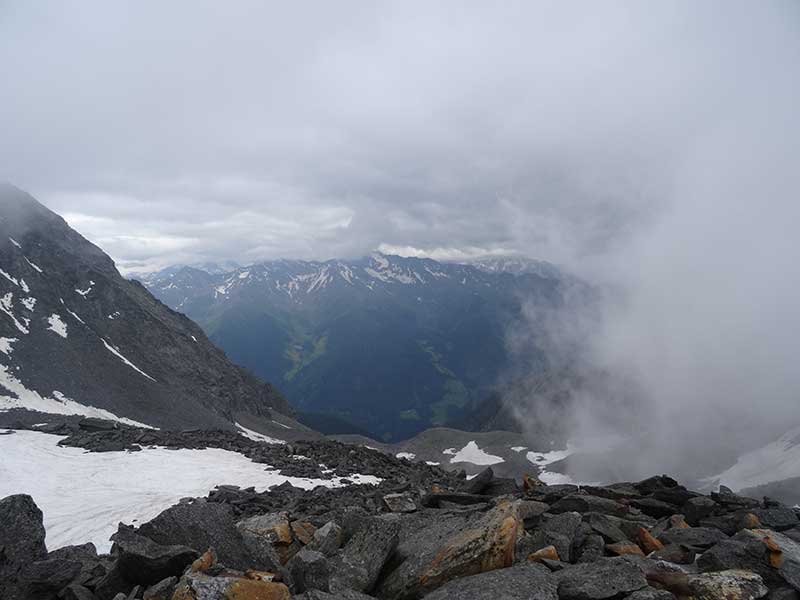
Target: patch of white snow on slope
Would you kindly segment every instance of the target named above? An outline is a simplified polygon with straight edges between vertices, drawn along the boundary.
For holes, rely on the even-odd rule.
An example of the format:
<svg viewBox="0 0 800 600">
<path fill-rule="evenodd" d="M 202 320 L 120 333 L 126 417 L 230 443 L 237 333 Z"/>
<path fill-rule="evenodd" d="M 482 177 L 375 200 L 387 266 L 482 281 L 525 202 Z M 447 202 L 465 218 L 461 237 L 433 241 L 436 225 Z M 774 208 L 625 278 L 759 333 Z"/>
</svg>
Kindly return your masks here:
<svg viewBox="0 0 800 600">
<path fill-rule="evenodd" d="M 523 446 L 515 446 L 510 448 L 512 449 L 511 450 L 518 453 L 523 451 L 527 449 L 527 447 Z"/>
<path fill-rule="evenodd" d="M 76 288 L 75 291 L 77 293 L 83 297 L 86 298 L 93 288 L 93 286 L 95 283 L 94 281 L 90 281 L 88 286 L 85 290 L 81 290 Z"/>
<path fill-rule="evenodd" d="M 152 377 L 140 369 L 120 353 L 117 349 L 107 342 L 104 338 L 100 338 L 104 345 L 110 352 L 116 356 L 124 363 L 145 377 L 149 379 L 154 382 L 157 381 Z"/>
<path fill-rule="evenodd" d="M 571 444 L 567 444 L 567 448 L 564 450 L 555 450 L 548 452 L 541 452 L 529 451 L 526 456 L 529 461 L 538 466 L 542 467 L 564 459 L 574 453 L 576 450 Z"/>
<path fill-rule="evenodd" d="M 64 338 L 68 338 L 67 329 L 67 325 L 62 320 L 58 314 L 54 313 L 48 317 L 49 326 L 47 329 L 51 331 Z"/>
<path fill-rule="evenodd" d="M 255 441 L 263 442 L 273 444 L 282 444 L 286 443 L 285 441 L 270 437 L 255 431 L 246 428 L 237 422 L 235 425 L 240 431 L 240 435 Z"/>
<path fill-rule="evenodd" d="M 35 391 L 26 388 L 24 384 L 12 375 L 8 366 L 0 364 L 0 412 L 6 412 L 12 409 L 19 408 L 50 414 L 78 415 L 116 421 L 139 427 L 152 428 L 151 426 L 126 418 L 118 416 L 107 410 L 79 403 L 67 397 L 57 390 L 52 392 L 52 397 L 46 397 Z M 13 397 L 5 393 L 6 391 L 11 393 Z"/>
<path fill-rule="evenodd" d="M 26 257 L 24 257 L 27 263 L 39 273 L 43 273 L 42 269 Z"/>
<path fill-rule="evenodd" d="M 0 297 L 0 310 L 12 319 L 18 330 L 25 334 L 29 333 L 27 326 L 29 324 L 24 325 L 19 321 L 13 313 L 13 294 L 9 292 L 2 297 Z"/>
<path fill-rule="evenodd" d="M 709 487 L 715 487 L 720 484 L 727 486 L 736 491 L 781 480 L 800 476 L 800 426 L 785 433 L 775 441 L 762 447 L 741 455 L 733 466 L 719 474 L 702 480 Z"/>
<path fill-rule="evenodd" d="M 413 460 L 416 458 L 416 454 L 408 452 L 400 452 L 396 454 L 396 458 L 401 459 Z"/>
<path fill-rule="evenodd" d="M 37 299 L 33 297 L 26 297 L 21 300 L 21 302 L 25 307 L 28 310 L 32 312 L 34 311 L 36 302 L 37 302 Z"/>
<path fill-rule="evenodd" d="M 0 337 L 0 351 L 7 356 L 9 356 L 12 350 L 11 344 L 19 340 L 16 338 L 10 338 Z"/>
<path fill-rule="evenodd" d="M 8 238 L 11 243 L 18 248 L 21 248 L 21 245 L 14 239 L 10 237 Z"/>
<path fill-rule="evenodd" d="M 477 465 L 490 465 L 504 462 L 504 458 L 487 453 L 478 447 L 477 443 L 474 440 L 469 442 L 460 450 L 454 454 L 450 461 L 451 463 L 464 462 L 468 462 Z"/>
<path fill-rule="evenodd" d="M 219 449 L 189 450 L 170 450 L 162 448 L 146 448 L 138 452 L 89 453 L 79 448 L 57 446 L 62 437 L 29 431 L 17 431 L 14 435 L 0 436 L 0 497 L 22 493 L 30 494 L 44 513 L 48 551 L 67 545 L 94 542 L 99 552 L 109 552 L 111 544 L 107 538 L 116 531 L 119 522 L 138 524 L 149 520 L 184 497 L 205 495 L 217 485 L 228 484 L 244 487 L 254 486 L 258 492 L 289 480 L 292 486 L 313 490 L 315 486 L 343 487 L 342 478 L 327 480 L 284 476 L 237 453 Z M 371 476 L 350 476 L 350 481 L 374 485 L 382 480 Z"/>
</svg>

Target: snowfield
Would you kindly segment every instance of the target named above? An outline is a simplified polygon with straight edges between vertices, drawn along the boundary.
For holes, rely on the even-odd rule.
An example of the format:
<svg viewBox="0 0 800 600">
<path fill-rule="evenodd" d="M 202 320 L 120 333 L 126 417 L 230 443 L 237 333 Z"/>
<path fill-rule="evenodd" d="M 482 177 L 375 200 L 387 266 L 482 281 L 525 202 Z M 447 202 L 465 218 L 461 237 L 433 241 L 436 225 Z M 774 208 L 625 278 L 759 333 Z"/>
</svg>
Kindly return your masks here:
<svg viewBox="0 0 800 600">
<path fill-rule="evenodd" d="M 466 462 L 478 465 L 491 465 L 504 462 L 503 458 L 498 456 L 489 454 L 478 447 L 477 443 L 474 440 L 467 443 L 462 449 L 457 452 L 451 452 L 455 449 L 448 449 L 442 452 L 445 454 L 452 454 L 451 463 Z"/>
<path fill-rule="evenodd" d="M 796 477 L 800 476 L 800 426 L 787 432 L 775 441 L 762 447 L 742 455 L 733 466 L 719 474 L 702 480 L 708 489 L 714 489 L 721 484 L 729 487 L 735 491 Z"/>
<path fill-rule="evenodd" d="M 317 486 L 342 487 L 341 478 L 326 480 L 284 476 L 237 453 L 218 449 L 192 450 L 170 450 L 162 448 L 148 448 L 138 452 L 89 453 L 79 448 L 57 446 L 62 437 L 31 431 L 18 431 L 12 435 L 0 435 L 0 498 L 13 494 L 26 493 L 31 495 L 44 513 L 48 551 L 67 545 L 93 542 L 100 552 L 109 552 L 111 544 L 108 539 L 116 530 L 119 522 L 138 524 L 150 520 L 183 497 L 204 496 L 217 485 L 230 484 L 243 487 L 254 486 L 259 492 L 288 481 L 297 488 L 312 489 Z M 355 483 L 376 485 L 381 480 L 373 476 L 354 475 L 346 478 Z"/>
</svg>

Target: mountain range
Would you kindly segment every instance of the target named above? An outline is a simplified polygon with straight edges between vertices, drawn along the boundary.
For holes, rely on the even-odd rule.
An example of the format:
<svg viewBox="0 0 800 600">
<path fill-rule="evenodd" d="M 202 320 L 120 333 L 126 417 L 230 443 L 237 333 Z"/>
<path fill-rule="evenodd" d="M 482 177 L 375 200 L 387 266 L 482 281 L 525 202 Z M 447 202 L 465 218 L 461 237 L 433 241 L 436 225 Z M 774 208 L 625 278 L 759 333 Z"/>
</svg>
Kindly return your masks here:
<svg viewBox="0 0 800 600">
<path fill-rule="evenodd" d="M 236 422 L 270 424 L 276 415 L 292 415 L 287 400 L 273 387 L 231 362 L 190 319 L 159 302 L 140 284 L 122 277 L 109 257 L 67 225 L 63 219 L 25 193 L 9 185 L 0 185 L 0 402 L 0 414 L 29 411 L 97 417 L 161 428 L 212 427 L 233 428 Z"/>
<path fill-rule="evenodd" d="M 327 433 L 360 433 L 389 442 L 407 438 L 427 428 L 461 422 L 491 396 L 503 379 L 513 375 L 515 357 L 508 344 L 509 331 L 524 324 L 533 331 L 544 330 L 530 324 L 564 308 L 567 292 L 589 289 L 548 263 L 518 259 L 495 259 L 470 265 L 376 253 L 360 259 L 319 261 L 273 260 L 234 268 L 175 266 L 139 278 L 158 299 L 195 320 L 232 360 L 280 387 L 305 422 Z M 533 352 L 526 356 L 525 369 L 547 369 L 547 352 L 533 344 Z"/>
</svg>

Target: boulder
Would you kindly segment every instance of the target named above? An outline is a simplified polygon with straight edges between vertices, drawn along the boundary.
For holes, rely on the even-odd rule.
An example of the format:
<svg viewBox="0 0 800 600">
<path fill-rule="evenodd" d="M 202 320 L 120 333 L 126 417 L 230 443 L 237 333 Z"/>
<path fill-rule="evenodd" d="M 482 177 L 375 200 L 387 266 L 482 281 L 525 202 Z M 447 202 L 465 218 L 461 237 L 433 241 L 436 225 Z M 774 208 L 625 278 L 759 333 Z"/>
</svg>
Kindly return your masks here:
<svg viewBox="0 0 800 600">
<path fill-rule="evenodd" d="M 665 561 L 676 564 L 690 564 L 694 563 L 696 556 L 696 551 L 692 548 L 688 546 L 676 544 L 671 544 L 653 552 L 650 556 L 651 559 Z"/>
<path fill-rule="evenodd" d="M 756 517 L 763 528 L 770 529 L 777 531 L 785 531 L 798 526 L 800 522 L 795 511 L 787 507 L 774 507 L 770 508 L 758 508 L 747 510 Z"/>
<path fill-rule="evenodd" d="M 531 534 L 533 539 L 533 547 L 537 549 L 553 545 L 561 559 L 568 562 L 572 561 L 572 548 L 582 517 L 578 512 L 565 512 L 550 518 Z"/>
<path fill-rule="evenodd" d="M 556 583 L 549 571 L 540 565 L 521 563 L 510 568 L 505 568 L 453 580 L 426 596 L 426 600 L 541 600 L 558 600 Z"/>
<path fill-rule="evenodd" d="M 704 527 L 690 527 L 688 528 L 673 528 L 665 531 L 657 538 L 666 545 L 673 544 L 681 544 L 701 549 L 706 549 L 729 537 L 725 533 L 717 529 Z"/>
<path fill-rule="evenodd" d="M 323 526 L 317 529 L 314 533 L 312 541 L 309 543 L 308 548 L 319 552 L 326 556 L 332 556 L 338 550 L 342 543 L 343 536 L 343 532 L 341 527 L 333 521 L 330 521 Z"/>
<path fill-rule="evenodd" d="M 389 557 L 398 545 L 400 524 L 397 518 L 372 517 L 368 524 L 357 532 L 331 561 L 331 570 L 334 574 L 331 579 L 331 589 L 336 590 L 353 590 L 361 592 L 368 592 L 374 587 L 381 570 Z"/>
<path fill-rule="evenodd" d="M 105 574 L 106 568 L 103 560 L 98 556 L 95 545 L 91 543 L 81 545 L 65 546 L 48 553 L 47 559 L 63 559 L 80 562 L 81 566 L 81 570 L 74 582 L 84 586 Z"/>
<path fill-rule="evenodd" d="M 291 527 L 288 513 L 280 512 L 255 516 L 238 522 L 236 528 L 241 536 L 249 554 L 260 559 L 259 568 L 266 568 L 266 570 L 277 570 L 279 565 L 286 564 L 293 555 L 300 550 L 301 546 L 295 538 Z"/>
<path fill-rule="evenodd" d="M 492 467 L 486 467 L 474 477 L 463 484 L 461 491 L 470 494 L 482 494 L 494 478 L 494 473 Z"/>
<path fill-rule="evenodd" d="M 0 598 L 14 598 L 21 593 L 17 588 L 19 574 L 22 568 L 34 561 L 46 559 L 45 534 L 42 512 L 29 495 L 12 495 L 0 500 L 0 571 Z"/>
<path fill-rule="evenodd" d="M 228 567 L 243 570 L 250 568 L 262 568 L 270 571 L 274 566 L 267 556 L 250 554 L 239 531 L 237 531 L 232 507 L 227 504 L 196 500 L 189 503 L 178 504 L 165 510 L 152 520 L 142 525 L 137 532 L 159 544 L 166 545 L 183 545 L 202 553 L 213 546 L 220 562 Z"/>
<path fill-rule="evenodd" d="M 170 576 L 179 576 L 187 566 L 191 564 L 198 557 L 198 553 L 192 549 L 181 545 L 164 546 L 154 542 L 150 539 L 134 532 L 132 528 L 120 526 L 119 531 L 110 537 L 114 544 L 111 552 L 117 556 L 117 566 L 122 576 L 128 581 L 134 584 L 152 585 Z"/>
<path fill-rule="evenodd" d="M 616 519 L 607 515 L 599 513 L 589 513 L 588 515 L 584 515 L 584 519 L 595 533 L 601 535 L 606 542 L 611 543 L 625 541 L 629 539 L 627 534 L 618 526 L 619 521 Z"/>
<path fill-rule="evenodd" d="M 72 583 L 79 575 L 81 571 L 81 562 L 62 558 L 51 558 L 34 562 L 24 567 L 20 575 L 20 579 L 27 594 L 32 597 L 45 598 Z"/>
<path fill-rule="evenodd" d="M 222 576 L 214 577 L 201 573 L 190 573 L 182 578 L 175 591 L 172 600 L 291 600 L 291 594 L 285 584 L 264 581 L 234 576 Z"/>
<path fill-rule="evenodd" d="M 580 547 L 576 552 L 577 557 L 576 562 L 580 563 L 593 562 L 603 557 L 605 549 L 605 541 L 599 534 L 590 534 L 584 541 Z"/>
<path fill-rule="evenodd" d="M 670 592 L 666 590 L 653 588 L 652 586 L 636 591 L 627 596 L 627 600 L 675 600 L 675 596 Z"/>
<path fill-rule="evenodd" d="M 317 590 L 311 590 L 299 595 L 293 596 L 293 600 L 374 600 L 374 597 L 352 590 L 341 590 L 333 594 Z"/>
<path fill-rule="evenodd" d="M 676 488 L 679 486 L 678 482 L 674 479 L 666 475 L 658 475 L 646 479 L 633 484 L 633 487 L 642 494 L 652 494 L 656 492 Z"/>
<path fill-rule="evenodd" d="M 716 502 L 707 496 L 697 496 L 686 501 L 682 507 L 682 511 L 688 523 L 694 526 L 699 525 L 701 520 L 711 516 L 717 510 L 718 506 Z"/>
<path fill-rule="evenodd" d="M 304 545 L 308 545 L 313 540 L 313 536 L 316 529 L 314 525 L 306 521 L 295 520 L 291 522 L 291 529 L 295 539 Z"/>
<path fill-rule="evenodd" d="M 531 553 L 527 556 L 527 560 L 533 562 L 543 562 L 544 560 L 559 561 L 561 560 L 557 550 L 553 545 L 547 546 Z"/>
<path fill-rule="evenodd" d="M 616 556 L 635 555 L 644 556 L 642 549 L 636 543 L 624 541 L 606 545 L 606 549 L 609 554 Z"/>
<path fill-rule="evenodd" d="M 667 502 L 653 498 L 641 498 L 629 500 L 629 505 L 641 510 L 646 515 L 657 518 L 666 517 L 676 513 L 678 507 Z"/>
<path fill-rule="evenodd" d="M 328 592 L 330 588 L 330 570 L 327 558 L 321 553 L 304 547 L 288 561 L 287 567 L 292 579 L 294 593 L 300 593 L 314 589 Z"/>
<path fill-rule="evenodd" d="M 758 574 L 742 570 L 730 570 L 718 572 L 688 576 L 689 589 L 696 600 L 755 600 L 764 596 L 768 593 L 768 589 L 764 584 L 762 579 Z"/>
<path fill-rule="evenodd" d="M 429 592 L 454 579 L 511 566 L 514 562 L 517 538 L 521 534 L 522 524 L 518 511 L 519 503 L 501 499 L 494 508 L 485 513 L 459 514 L 421 514 L 415 519 L 404 518 L 401 533 L 401 540 L 396 557 L 396 566 L 382 582 L 377 596 L 395 599 L 414 598 Z"/>
<path fill-rule="evenodd" d="M 640 527 L 637 531 L 636 541 L 644 552 L 646 554 L 660 550 L 664 548 L 663 543 L 658 540 L 644 527 Z"/>
<path fill-rule="evenodd" d="M 392 512 L 402 513 L 413 512 L 417 510 L 416 504 L 411 494 L 401 493 L 383 495 L 383 501 L 387 508 Z"/>
<path fill-rule="evenodd" d="M 591 563 L 585 563 L 571 566 L 554 574 L 558 582 L 558 595 L 561 600 L 601 600 L 615 597 L 642 589 L 647 587 L 647 580 L 642 570 L 637 566 L 624 558 L 604 558 Z"/>
<path fill-rule="evenodd" d="M 70 584 L 60 592 L 62 600 L 97 600 L 97 597 L 87 588 L 78 584 Z"/>
</svg>

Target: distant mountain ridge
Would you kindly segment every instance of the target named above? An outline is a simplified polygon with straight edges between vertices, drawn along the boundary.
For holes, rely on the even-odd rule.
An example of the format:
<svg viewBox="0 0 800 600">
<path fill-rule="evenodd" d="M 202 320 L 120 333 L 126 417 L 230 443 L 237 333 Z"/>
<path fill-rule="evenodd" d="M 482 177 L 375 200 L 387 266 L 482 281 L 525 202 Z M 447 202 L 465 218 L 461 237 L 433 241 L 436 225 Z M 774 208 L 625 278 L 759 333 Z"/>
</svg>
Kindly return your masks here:
<svg viewBox="0 0 800 600">
<path fill-rule="evenodd" d="M 223 272 L 210 272 L 192 267 L 173 267 L 142 277 L 142 282 L 157 298 L 196 321 L 233 360 L 278 385 L 301 413 L 321 413 L 349 421 L 379 439 L 394 440 L 413 435 L 426 428 L 455 422 L 489 396 L 513 363 L 505 336 L 522 317 L 523 303 L 527 308 L 526 319 L 544 319 L 564 307 L 567 291 L 586 286 L 547 263 L 529 262 L 527 271 L 516 261 L 517 273 L 504 272 L 502 265 L 467 265 L 376 253 L 356 260 L 301 261 L 284 259 L 261 262 Z M 526 368 L 547 368 L 547 356 L 535 353 L 526 358 Z"/>
<path fill-rule="evenodd" d="M 140 283 L 122 278 L 108 256 L 69 227 L 65 221 L 24 192 L 9 185 L 0 185 L 0 384 L 0 413 L 23 410 L 102 417 L 164 428 L 209 427 L 233 428 L 237 419 L 271 421 L 274 412 L 292 414 L 288 404 L 277 390 L 231 362 L 192 321 L 157 301 Z"/>
</svg>

